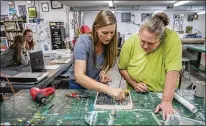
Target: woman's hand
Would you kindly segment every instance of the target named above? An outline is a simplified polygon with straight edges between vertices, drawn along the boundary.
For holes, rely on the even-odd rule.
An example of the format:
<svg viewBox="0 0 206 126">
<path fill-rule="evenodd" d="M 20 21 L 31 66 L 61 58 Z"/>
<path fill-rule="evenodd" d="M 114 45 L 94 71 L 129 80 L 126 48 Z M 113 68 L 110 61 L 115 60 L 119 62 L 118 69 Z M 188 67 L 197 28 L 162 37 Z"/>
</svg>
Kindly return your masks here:
<svg viewBox="0 0 206 126">
<path fill-rule="evenodd" d="M 103 83 L 107 83 L 112 81 L 110 77 L 104 72 L 106 71 L 101 71 L 99 75 L 100 77 L 100 82 Z"/>
<path fill-rule="evenodd" d="M 146 84 L 144 83 L 135 83 L 133 86 L 136 92 L 142 92 L 140 93 L 147 92 L 148 92 L 148 89 Z"/>
<path fill-rule="evenodd" d="M 124 99 L 125 99 L 125 94 L 123 90 L 119 88 L 117 88 L 109 87 L 109 91 L 108 89 L 107 94 L 114 98 L 116 100 L 120 101 Z"/>
</svg>

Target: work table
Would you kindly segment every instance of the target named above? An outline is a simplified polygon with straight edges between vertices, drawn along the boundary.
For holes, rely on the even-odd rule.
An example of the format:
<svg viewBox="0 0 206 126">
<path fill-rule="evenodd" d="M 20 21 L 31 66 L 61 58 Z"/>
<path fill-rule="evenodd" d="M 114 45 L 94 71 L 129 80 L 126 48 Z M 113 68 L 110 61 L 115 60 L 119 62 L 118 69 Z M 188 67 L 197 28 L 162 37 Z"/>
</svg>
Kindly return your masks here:
<svg viewBox="0 0 206 126">
<path fill-rule="evenodd" d="M 48 99 L 49 102 L 44 106 L 39 106 L 36 102 L 32 100 L 28 88 L 20 91 L 14 96 L 10 97 L 10 99 L 0 104 L 1 108 L 1 123 L 7 122 L 12 125 L 36 124 L 43 125 L 83 125 L 87 124 L 94 125 L 105 125 L 116 124 L 129 125 L 133 124 L 144 125 L 161 125 L 163 122 L 161 114 L 155 114 L 153 113 L 156 107 L 161 101 L 161 93 L 155 93 L 151 92 L 144 94 L 137 93 L 133 90 L 131 91 L 131 95 L 133 103 L 133 109 L 129 110 L 117 110 L 115 115 L 112 120 L 111 114 L 111 110 L 94 110 L 93 106 L 96 94 L 97 93 L 93 91 L 81 90 L 78 91 L 86 91 L 90 94 L 90 98 L 82 98 L 80 101 L 75 98 L 69 98 L 64 95 L 74 90 L 56 90 L 54 95 L 50 96 Z M 202 108 L 203 98 L 199 98 L 194 96 L 194 91 L 190 90 L 179 90 L 177 93 L 197 107 L 198 111 L 195 115 L 192 113 L 178 102 L 174 100 L 173 103 L 175 109 L 181 116 L 192 119 L 203 121 L 202 117 L 206 117 L 202 113 Z"/>
<path fill-rule="evenodd" d="M 42 81 L 32 82 L 10 82 L 12 85 L 15 91 L 19 91 L 21 89 L 30 89 L 32 87 L 37 87 L 42 88 L 46 87 L 51 83 L 63 72 L 68 69 L 68 68 L 73 62 L 73 58 L 72 55 L 70 59 L 69 57 L 68 63 L 60 64 L 56 64 L 56 65 L 60 66 L 55 69 L 46 69 L 46 73 L 47 71 L 48 73 L 47 77 L 41 80 Z M 12 76 L 16 75 L 17 73 L 26 72 L 31 72 L 31 66 L 13 66 L 11 67 L 10 67 L 2 69 L 3 73 L 7 75 Z M 7 81 L 1 81 L 0 88 L 1 88 L 0 92 L 6 93 L 11 92 L 11 90 L 8 84 L 7 85 Z M 53 65 L 55 64 L 50 64 L 50 59 L 48 58 L 44 58 L 45 66 L 46 67 L 48 65 Z"/>
</svg>

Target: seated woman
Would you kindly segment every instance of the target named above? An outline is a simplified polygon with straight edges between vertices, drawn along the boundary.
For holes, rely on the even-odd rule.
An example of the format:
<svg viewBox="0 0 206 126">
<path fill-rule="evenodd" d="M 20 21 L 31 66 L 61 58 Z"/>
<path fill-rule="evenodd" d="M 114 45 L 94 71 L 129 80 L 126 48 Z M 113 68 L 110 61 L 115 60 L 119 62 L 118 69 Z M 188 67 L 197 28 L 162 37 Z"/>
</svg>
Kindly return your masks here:
<svg viewBox="0 0 206 126">
<path fill-rule="evenodd" d="M 119 61 L 118 65 L 120 73 L 127 82 L 129 88 L 134 88 L 138 92 L 147 92 L 149 91 L 160 92 L 164 91 L 161 103 L 157 107 L 155 112 L 162 110 L 164 120 L 170 114 L 174 113 L 172 102 L 175 90 L 178 83 L 179 72 L 182 67 L 181 57 L 182 59 L 182 44 L 176 32 L 165 27 L 169 24 L 169 17 L 164 13 L 158 13 L 141 26 L 139 33 L 132 36 L 124 43 L 120 54 Z"/>
<path fill-rule="evenodd" d="M 35 43 L 33 38 L 33 34 L 32 30 L 28 29 L 25 29 L 23 33 L 23 37 L 24 41 L 23 39 L 24 43 L 23 45 L 24 49 L 25 49 L 29 52 L 31 52 L 32 49 L 33 51 Z"/>
<path fill-rule="evenodd" d="M 75 62 L 74 63 L 70 69 L 70 75 L 71 73 L 69 84 L 69 88 L 72 89 L 82 89 L 86 88 L 92 90 L 98 91 L 99 92 L 103 92 L 113 97 L 117 100 L 120 100 L 125 98 L 125 94 L 122 90 L 118 88 L 114 88 L 104 84 L 111 80 L 106 73 L 108 69 L 113 67 L 116 62 L 117 52 L 117 23 L 115 15 L 110 11 L 102 11 L 97 14 L 97 15 L 93 24 L 92 31 L 92 32 L 88 34 L 84 34 L 79 37 L 75 45 L 74 50 L 74 58 Z"/>
<path fill-rule="evenodd" d="M 25 48 L 23 48 L 24 43 L 23 38 L 24 37 L 17 35 L 19 36 L 15 36 L 12 45 L 1 53 L 1 66 L 2 68 L 15 65 L 21 65 L 19 64 L 26 65 L 29 63 L 29 59 L 28 54 Z"/>
</svg>

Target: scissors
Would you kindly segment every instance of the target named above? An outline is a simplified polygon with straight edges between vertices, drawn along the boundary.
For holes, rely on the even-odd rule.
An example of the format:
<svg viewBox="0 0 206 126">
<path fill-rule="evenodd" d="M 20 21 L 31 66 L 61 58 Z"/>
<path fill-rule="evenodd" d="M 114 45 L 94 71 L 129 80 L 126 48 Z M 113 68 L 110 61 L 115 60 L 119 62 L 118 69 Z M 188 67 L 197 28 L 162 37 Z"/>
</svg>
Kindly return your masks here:
<svg viewBox="0 0 206 126">
<path fill-rule="evenodd" d="M 77 95 L 77 92 L 73 91 L 75 92 L 72 92 L 65 95 L 68 97 L 72 97 L 77 99 L 80 100 L 80 98 L 89 98 L 91 96 L 87 95 Z"/>
</svg>

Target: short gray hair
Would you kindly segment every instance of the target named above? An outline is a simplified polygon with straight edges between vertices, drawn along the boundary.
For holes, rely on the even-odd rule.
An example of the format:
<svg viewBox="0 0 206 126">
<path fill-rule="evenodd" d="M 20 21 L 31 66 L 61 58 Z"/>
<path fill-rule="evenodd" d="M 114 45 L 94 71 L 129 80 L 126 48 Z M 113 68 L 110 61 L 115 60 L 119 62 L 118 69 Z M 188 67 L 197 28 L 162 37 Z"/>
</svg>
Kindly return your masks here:
<svg viewBox="0 0 206 126">
<path fill-rule="evenodd" d="M 144 31 L 142 30 L 147 30 L 152 33 L 155 33 L 157 36 L 158 37 L 161 39 L 164 35 L 165 27 L 166 26 L 169 24 L 169 19 L 167 15 L 167 14 L 164 13 L 164 12 L 160 12 L 156 14 L 145 22 L 140 28 L 140 32 Z"/>
</svg>

